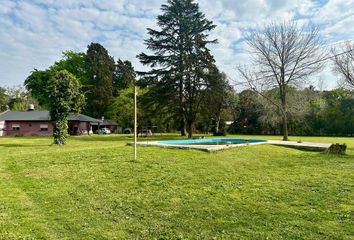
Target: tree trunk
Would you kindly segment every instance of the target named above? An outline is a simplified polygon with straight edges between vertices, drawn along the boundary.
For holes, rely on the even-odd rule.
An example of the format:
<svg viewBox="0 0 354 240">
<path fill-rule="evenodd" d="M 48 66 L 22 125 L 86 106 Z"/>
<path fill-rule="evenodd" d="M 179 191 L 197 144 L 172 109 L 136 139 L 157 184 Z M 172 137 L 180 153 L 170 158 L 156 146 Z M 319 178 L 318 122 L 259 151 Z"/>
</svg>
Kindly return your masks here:
<svg viewBox="0 0 354 240">
<path fill-rule="evenodd" d="M 216 119 L 215 133 L 217 133 L 215 134 L 219 133 L 220 120 L 220 116 L 219 115 Z"/>
<path fill-rule="evenodd" d="M 187 135 L 187 131 L 185 127 L 184 126 L 181 130 L 181 136 L 186 136 Z"/>
<path fill-rule="evenodd" d="M 187 121 L 187 127 L 188 137 L 190 140 L 193 136 L 193 127 L 194 123 L 191 121 Z"/>
<path fill-rule="evenodd" d="M 181 120 L 180 126 L 181 136 L 186 136 L 187 134 L 186 135 L 187 130 L 186 132 L 186 126 L 184 118 L 182 119 Z"/>
<path fill-rule="evenodd" d="M 283 141 L 288 141 L 288 127 L 287 114 L 285 113 L 284 112 L 282 120 L 283 124 Z"/>
<path fill-rule="evenodd" d="M 180 126 L 181 136 L 186 136 L 186 120 L 184 115 L 183 106 L 184 99 L 183 94 L 183 87 L 184 89 L 183 83 L 183 79 L 182 76 L 179 80 L 179 106 L 180 116 L 182 116 L 181 123 L 180 121 Z"/>
<path fill-rule="evenodd" d="M 283 90 L 283 92 L 281 94 L 281 98 L 282 116 L 282 125 L 283 141 L 288 141 L 288 121 L 287 116 L 286 105 L 285 90 Z"/>
</svg>

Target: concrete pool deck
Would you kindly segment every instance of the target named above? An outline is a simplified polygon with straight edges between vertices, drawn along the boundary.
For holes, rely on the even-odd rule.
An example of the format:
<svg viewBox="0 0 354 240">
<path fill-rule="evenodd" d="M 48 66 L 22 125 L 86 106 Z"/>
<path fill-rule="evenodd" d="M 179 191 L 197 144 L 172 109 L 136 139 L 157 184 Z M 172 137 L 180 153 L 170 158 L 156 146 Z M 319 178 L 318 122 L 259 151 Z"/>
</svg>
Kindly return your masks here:
<svg viewBox="0 0 354 240">
<path fill-rule="evenodd" d="M 186 145 L 178 144 L 163 144 L 156 141 L 143 141 L 137 142 L 137 146 L 154 146 L 166 148 L 192 149 L 205 151 L 208 152 L 212 152 L 221 150 L 226 149 L 239 147 L 256 145 L 265 144 L 269 144 L 278 146 L 282 146 L 294 148 L 303 150 L 314 151 L 325 151 L 333 144 L 329 143 L 325 143 L 303 142 L 288 141 L 272 140 L 268 140 L 265 142 L 243 143 L 239 144 L 221 145 L 192 145 L 184 144 Z M 133 145 L 133 143 L 129 143 L 129 145 Z"/>
<path fill-rule="evenodd" d="M 271 144 L 273 145 L 289 147 L 298 149 L 302 150 L 315 151 L 324 151 L 328 149 L 332 144 L 330 143 L 324 143 L 306 142 L 302 142 L 288 141 L 272 140 L 268 140 L 267 144 Z"/>
</svg>

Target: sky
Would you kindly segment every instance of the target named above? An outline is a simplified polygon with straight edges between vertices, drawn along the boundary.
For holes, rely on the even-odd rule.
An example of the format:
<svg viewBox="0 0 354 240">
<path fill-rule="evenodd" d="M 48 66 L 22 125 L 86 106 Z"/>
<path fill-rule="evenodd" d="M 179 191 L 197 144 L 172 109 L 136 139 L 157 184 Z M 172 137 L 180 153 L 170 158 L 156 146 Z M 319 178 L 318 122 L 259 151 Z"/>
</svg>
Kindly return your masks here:
<svg viewBox="0 0 354 240">
<path fill-rule="evenodd" d="M 67 50 L 84 51 L 91 42 L 97 42 L 103 45 L 115 59 L 130 60 L 137 71 L 146 69 L 137 60 L 136 55 L 147 50 L 143 40 L 147 38 L 146 28 L 156 28 L 156 18 L 161 12 L 159 7 L 167 1 L 165 0 L 20 0 L 0 0 L 0 86 L 12 86 L 22 84 L 33 69 L 45 69 L 62 58 L 62 52 Z M 210 47 L 219 68 L 227 74 L 231 80 L 237 82 L 241 81 L 237 75 L 236 66 L 250 63 L 250 57 L 243 37 L 245 33 L 251 29 L 257 29 L 272 21 L 284 21 L 295 20 L 302 24 L 311 22 L 319 27 L 321 36 L 326 44 L 333 46 L 339 46 L 342 41 L 354 41 L 354 0 L 322 0 L 318 1 L 304 0 L 198 0 L 201 11 L 218 26 L 210 34 L 210 39 L 217 38 L 219 43 Z M 311 78 L 309 83 L 321 89 L 336 88 L 338 77 L 332 73 L 330 61 L 322 72 Z"/>
</svg>

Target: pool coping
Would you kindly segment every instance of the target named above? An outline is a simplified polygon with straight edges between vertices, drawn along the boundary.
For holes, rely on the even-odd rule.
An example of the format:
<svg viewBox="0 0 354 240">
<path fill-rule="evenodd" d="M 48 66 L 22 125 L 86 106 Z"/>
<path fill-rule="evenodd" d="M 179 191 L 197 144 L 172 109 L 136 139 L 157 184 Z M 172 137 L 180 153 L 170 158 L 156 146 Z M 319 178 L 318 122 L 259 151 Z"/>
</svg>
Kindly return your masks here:
<svg viewBox="0 0 354 240">
<path fill-rule="evenodd" d="M 158 141 L 143 141 L 137 142 L 137 146 L 154 146 L 166 148 L 190 149 L 199 150 L 207 152 L 213 152 L 233 148 L 247 146 L 259 145 L 264 144 L 268 144 L 293 148 L 304 150 L 313 151 L 324 151 L 328 149 L 331 145 L 330 143 L 326 143 L 304 142 L 287 141 L 273 140 L 267 140 L 264 142 L 244 143 L 240 144 L 220 145 L 193 145 L 171 144 L 163 144 Z M 127 144 L 129 145 L 133 145 L 133 141 Z"/>
</svg>

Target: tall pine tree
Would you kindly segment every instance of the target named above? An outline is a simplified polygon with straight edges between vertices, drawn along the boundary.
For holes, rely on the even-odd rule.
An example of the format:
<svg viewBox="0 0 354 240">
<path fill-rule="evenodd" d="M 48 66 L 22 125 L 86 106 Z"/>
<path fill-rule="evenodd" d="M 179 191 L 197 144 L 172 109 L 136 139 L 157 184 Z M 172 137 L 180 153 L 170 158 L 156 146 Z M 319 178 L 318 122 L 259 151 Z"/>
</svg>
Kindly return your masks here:
<svg viewBox="0 0 354 240">
<path fill-rule="evenodd" d="M 145 42 L 149 50 L 153 52 L 151 55 L 143 53 L 137 56 L 143 64 L 151 67 L 150 71 L 142 73 L 150 80 L 147 83 L 156 94 L 156 101 L 162 102 L 164 105 L 168 105 L 178 121 L 180 122 L 181 134 L 185 136 L 185 130 L 187 130 L 189 139 L 193 133 L 193 127 L 199 113 L 203 99 L 205 90 L 208 86 L 208 69 L 214 64 L 214 59 L 207 46 L 210 43 L 216 43 L 216 40 L 208 40 L 208 32 L 215 28 L 212 22 L 206 19 L 204 14 L 200 12 L 198 4 L 191 0 L 169 0 L 166 4 L 162 5 L 161 9 L 163 13 L 157 19 L 160 30 L 148 29 L 149 37 Z"/>
<path fill-rule="evenodd" d="M 115 67 L 113 82 L 115 93 L 115 95 L 118 95 L 119 90 L 121 90 L 127 88 L 136 82 L 136 73 L 133 66 L 131 62 L 127 60 L 125 61 L 119 59 Z"/>
<path fill-rule="evenodd" d="M 111 103 L 113 99 L 113 74 L 115 66 L 114 59 L 109 55 L 107 50 L 103 46 L 98 43 L 91 43 L 88 47 L 87 52 L 85 57 L 85 61 L 88 69 L 87 71 L 90 87 L 90 92 L 87 97 L 88 99 L 88 103 L 86 107 L 85 112 L 95 117 L 99 118 L 103 116 L 108 107 Z"/>
</svg>

